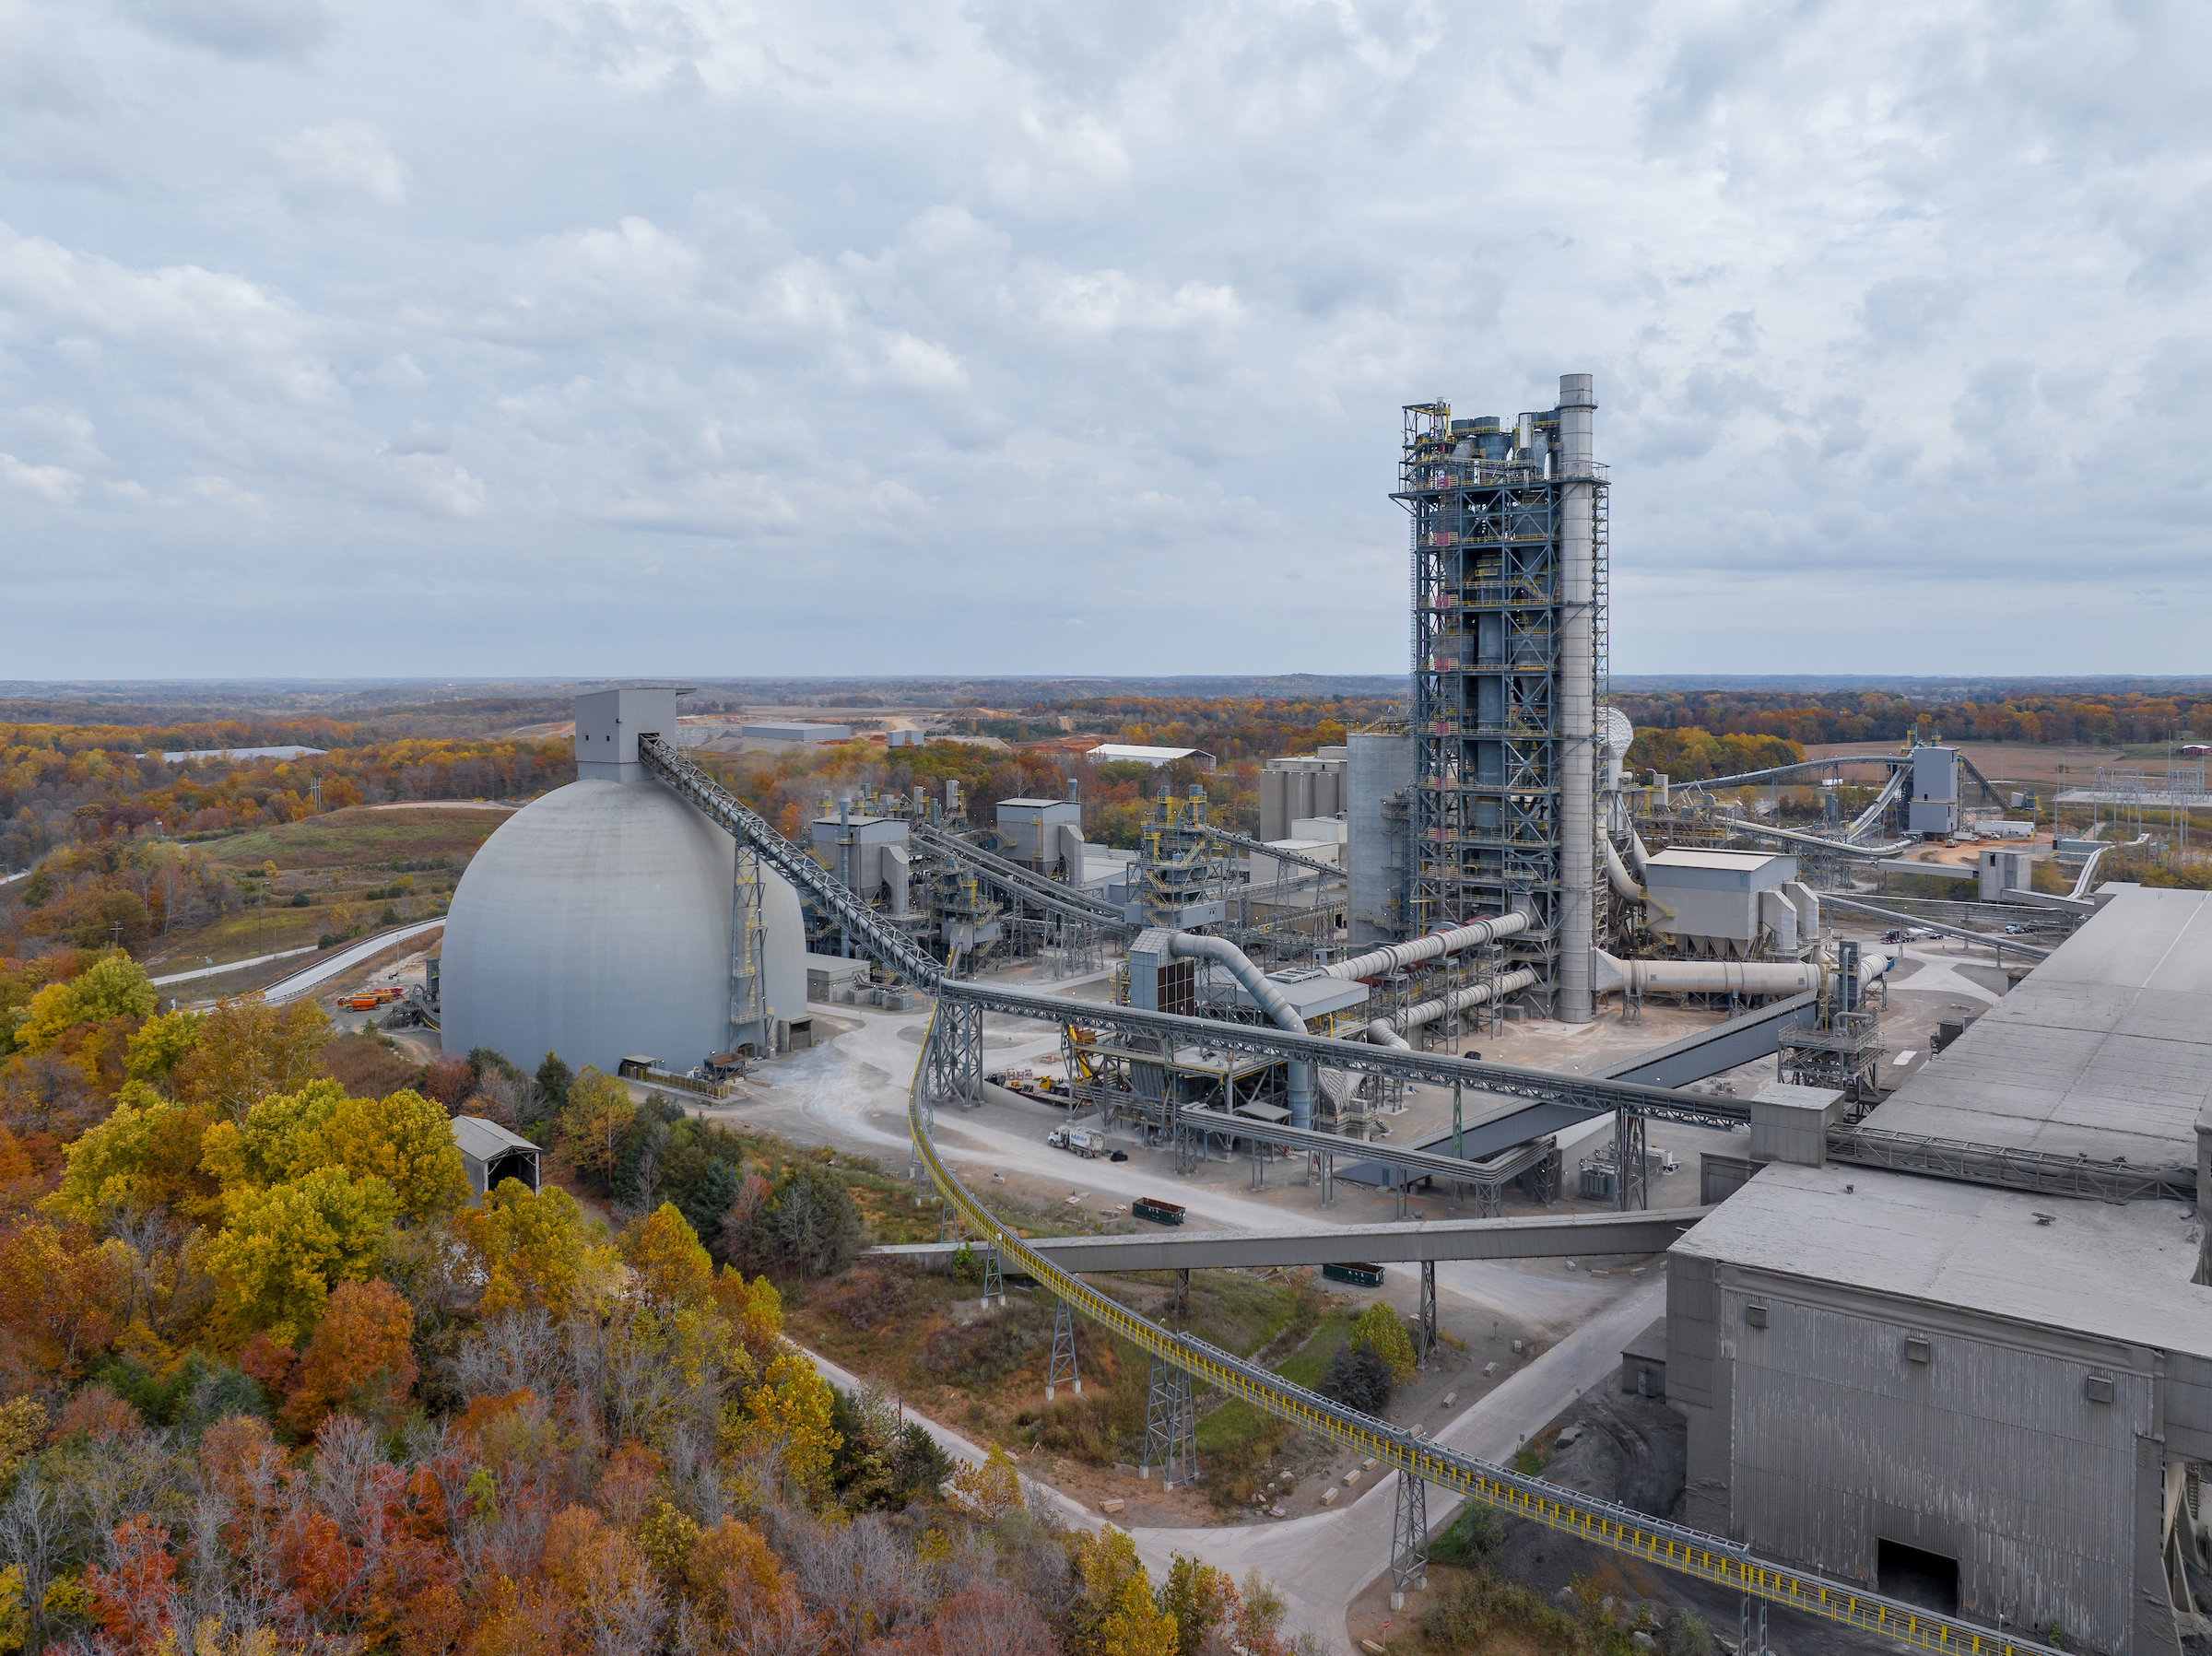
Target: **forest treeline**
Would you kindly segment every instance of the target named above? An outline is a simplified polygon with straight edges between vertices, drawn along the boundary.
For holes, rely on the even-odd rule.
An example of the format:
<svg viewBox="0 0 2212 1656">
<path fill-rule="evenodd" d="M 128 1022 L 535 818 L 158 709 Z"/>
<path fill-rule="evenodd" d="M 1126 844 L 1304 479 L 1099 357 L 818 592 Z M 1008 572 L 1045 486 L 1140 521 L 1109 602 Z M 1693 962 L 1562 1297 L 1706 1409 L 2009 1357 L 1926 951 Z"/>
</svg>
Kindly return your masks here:
<svg viewBox="0 0 2212 1656">
<path fill-rule="evenodd" d="M 1124 1532 L 1069 1533 L 1034 1510 L 1004 1452 L 961 1466 L 884 1395 L 834 1390 L 783 1333 L 783 1296 L 848 1268 L 865 1238 L 852 1192 L 818 1156 L 765 1153 L 758 1140 L 633 1101 L 618 1081 L 547 1054 L 533 1075 L 485 1050 L 418 1069 L 371 1035 L 339 1038 L 312 1002 L 277 1008 L 249 1000 L 164 1015 L 142 969 L 123 954 L 58 954 L 0 970 L 0 1651 L 282 1656 L 309 1651 L 461 1656 L 1285 1656 L 1279 1594 L 1182 1558 L 1154 1582 Z M 449 1122 L 453 1112 L 485 1117 L 547 1145 L 548 1168 L 613 1199 L 610 1222 L 552 1180 L 474 1194 Z"/>
<path fill-rule="evenodd" d="M 2212 733 L 2212 697 L 2128 694 L 2092 696 L 2029 694 L 2007 699 L 1925 703 L 1881 691 L 1850 692 L 1615 692 L 1611 699 L 1641 731 L 1696 728 L 1717 737 L 1744 734 L 1779 737 L 1807 746 L 1903 739 L 1912 733 L 1962 741 L 2112 745 L 2153 743 L 2189 734 L 2200 739 Z"/>
<path fill-rule="evenodd" d="M 0 863 L 18 870 L 65 841 L 126 837 L 155 827 L 171 838 L 295 822 L 321 811 L 408 800 L 528 797 L 575 777 L 570 740 L 402 738 L 290 759 L 223 758 L 172 763 L 161 759 L 162 742 L 180 731 L 114 727 L 0 725 Z M 256 740 L 237 746 L 313 746 L 306 721 L 248 729 Z M 103 733 L 98 742 L 79 739 L 87 728 Z"/>
</svg>

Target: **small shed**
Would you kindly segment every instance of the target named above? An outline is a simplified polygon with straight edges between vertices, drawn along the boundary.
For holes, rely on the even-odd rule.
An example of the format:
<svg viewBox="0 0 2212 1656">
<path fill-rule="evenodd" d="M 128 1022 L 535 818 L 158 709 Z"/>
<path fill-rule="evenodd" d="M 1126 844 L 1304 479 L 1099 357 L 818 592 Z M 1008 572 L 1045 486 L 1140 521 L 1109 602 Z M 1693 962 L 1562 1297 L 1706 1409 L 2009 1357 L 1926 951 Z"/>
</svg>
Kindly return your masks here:
<svg viewBox="0 0 2212 1656">
<path fill-rule="evenodd" d="M 540 1150 L 535 1144 L 482 1117 L 454 1117 L 450 1128 L 467 1170 L 475 1197 L 480 1201 L 488 1192 L 508 1179 L 518 1180 L 534 1192 L 540 1189 Z"/>
</svg>

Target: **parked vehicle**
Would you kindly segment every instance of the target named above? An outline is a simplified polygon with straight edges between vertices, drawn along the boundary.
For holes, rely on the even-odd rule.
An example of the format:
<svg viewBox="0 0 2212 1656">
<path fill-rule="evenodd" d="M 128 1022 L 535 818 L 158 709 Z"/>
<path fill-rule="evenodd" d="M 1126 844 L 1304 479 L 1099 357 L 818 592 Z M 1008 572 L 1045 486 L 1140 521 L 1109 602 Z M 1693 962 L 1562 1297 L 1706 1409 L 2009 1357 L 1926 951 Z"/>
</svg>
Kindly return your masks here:
<svg viewBox="0 0 2212 1656">
<path fill-rule="evenodd" d="M 1048 1135 L 1048 1145 L 1089 1158 L 1094 1158 L 1106 1151 L 1103 1134 L 1082 1129 L 1067 1128 L 1056 1130 Z"/>
</svg>

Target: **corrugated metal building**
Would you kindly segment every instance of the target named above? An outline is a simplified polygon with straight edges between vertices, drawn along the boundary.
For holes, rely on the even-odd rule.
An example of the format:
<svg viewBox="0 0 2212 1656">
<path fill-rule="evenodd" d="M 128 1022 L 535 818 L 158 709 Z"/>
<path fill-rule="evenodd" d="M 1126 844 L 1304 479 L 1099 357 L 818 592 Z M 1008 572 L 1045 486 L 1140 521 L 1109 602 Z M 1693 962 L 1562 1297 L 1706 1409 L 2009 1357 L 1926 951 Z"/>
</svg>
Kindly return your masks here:
<svg viewBox="0 0 2212 1656">
<path fill-rule="evenodd" d="M 2168 1577 L 2172 1522 L 2189 1463 L 2212 1460 L 2212 1299 L 2203 1222 L 2180 1201 L 2113 1203 L 2031 1194 L 1846 1165 L 1768 1165 L 1668 1254 L 1667 1397 L 1689 1420 L 1689 1519 L 1782 1558 L 1870 1585 L 1955 1580 L 1957 1609 L 2012 1627 L 2065 1630 L 2068 1647 L 2143 1655 L 2179 1650 Z M 2212 1181 L 2212 894 L 2128 889 L 1867 1120 L 1879 1130 L 2144 1167 L 2193 1166 Z"/>
</svg>

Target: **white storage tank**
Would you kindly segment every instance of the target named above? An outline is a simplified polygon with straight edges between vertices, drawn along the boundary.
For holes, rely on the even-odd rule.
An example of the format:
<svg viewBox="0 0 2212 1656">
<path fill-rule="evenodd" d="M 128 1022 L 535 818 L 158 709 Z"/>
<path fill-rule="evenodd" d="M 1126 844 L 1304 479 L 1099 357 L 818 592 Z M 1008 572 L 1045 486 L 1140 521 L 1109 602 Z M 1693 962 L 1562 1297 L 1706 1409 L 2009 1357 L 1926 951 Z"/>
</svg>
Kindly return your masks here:
<svg viewBox="0 0 2212 1656">
<path fill-rule="evenodd" d="M 444 933 L 441 1017 L 444 1050 L 459 1054 L 482 1044 L 529 1071 L 551 1050 L 574 1069 L 589 1063 L 610 1074 L 625 1053 L 651 1053 L 665 1066 L 682 1071 L 729 1045 L 735 845 L 731 837 L 641 769 L 636 758 L 636 737 L 675 729 L 673 691 L 619 690 L 578 699 L 579 781 L 534 801 L 500 828 L 472 860 L 454 894 Z M 762 870 L 767 997 L 780 1024 L 807 1018 L 804 927 L 797 893 L 781 877 Z"/>
</svg>

